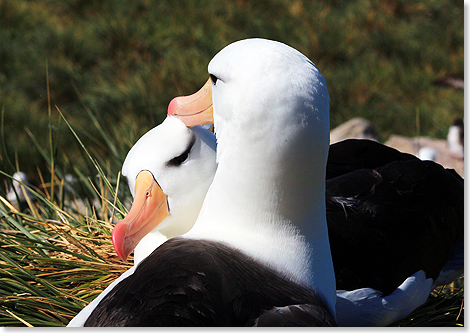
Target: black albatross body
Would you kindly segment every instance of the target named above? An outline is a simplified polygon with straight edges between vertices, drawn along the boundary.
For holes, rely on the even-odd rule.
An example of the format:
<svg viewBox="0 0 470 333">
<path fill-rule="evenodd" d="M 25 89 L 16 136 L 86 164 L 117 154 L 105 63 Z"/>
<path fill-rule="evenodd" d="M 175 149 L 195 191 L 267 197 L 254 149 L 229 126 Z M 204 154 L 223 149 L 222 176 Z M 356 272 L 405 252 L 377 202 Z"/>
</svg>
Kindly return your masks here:
<svg viewBox="0 0 470 333">
<path fill-rule="evenodd" d="M 441 270 L 454 253 L 457 244 L 463 240 L 464 216 L 464 180 L 453 170 L 445 169 L 440 165 L 431 161 L 422 161 L 413 155 L 401 153 L 378 143 L 370 141 L 366 144 L 379 154 L 389 150 L 401 154 L 395 157 L 391 154 L 382 156 L 390 156 L 392 160 L 370 160 L 371 165 L 365 168 L 356 166 L 350 171 L 331 171 L 338 165 L 332 164 L 330 170 L 330 176 L 336 176 L 326 180 L 326 192 L 328 227 L 338 289 L 352 290 L 366 286 L 390 294 L 404 279 L 420 269 L 425 271 L 427 276 L 436 280 Z M 330 148 L 331 156 L 338 156 L 335 151 L 359 143 L 353 140 Z"/>
<path fill-rule="evenodd" d="M 233 43 L 219 52 L 209 64 L 210 79 L 197 100 L 177 100 L 176 105 L 188 112 L 197 108 L 197 117 L 186 115 L 183 121 L 189 126 L 213 122 L 217 132 L 217 169 L 196 222 L 189 232 L 164 243 L 137 265 L 133 273 L 119 283 L 100 301 L 86 321 L 85 326 L 253 326 L 328 326 L 335 325 L 335 281 L 326 225 L 325 198 L 325 170 L 329 139 L 329 97 L 324 78 L 311 61 L 294 49 L 278 42 L 254 39 Z M 127 240 L 125 227 L 113 233 L 113 242 L 124 257 L 132 244 Z M 155 184 L 146 177 L 147 197 L 153 200 L 152 190 Z"/>
<path fill-rule="evenodd" d="M 423 161 L 412 155 L 401 152 L 373 141 L 361 140 L 349 140 L 331 145 L 327 167 L 326 198 L 328 228 L 337 286 L 337 323 L 349 326 L 384 326 L 403 318 L 424 302 L 436 286 L 450 283 L 463 273 L 464 264 L 463 251 L 464 209 L 464 181 L 456 172 L 431 161 Z"/>
</svg>

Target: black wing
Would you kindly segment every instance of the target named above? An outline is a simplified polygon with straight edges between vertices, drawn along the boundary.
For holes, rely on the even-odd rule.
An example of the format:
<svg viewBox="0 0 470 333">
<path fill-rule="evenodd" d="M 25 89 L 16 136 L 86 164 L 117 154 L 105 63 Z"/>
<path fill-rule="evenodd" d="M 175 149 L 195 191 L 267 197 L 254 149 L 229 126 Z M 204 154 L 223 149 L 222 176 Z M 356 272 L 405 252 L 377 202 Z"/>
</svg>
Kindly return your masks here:
<svg viewBox="0 0 470 333">
<path fill-rule="evenodd" d="M 411 159 L 410 160 L 393 162 L 377 168 L 356 170 L 326 181 L 326 200 L 329 235 L 338 289 L 352 290 L 367 287 L 382 291 L 386 295 L 396 289 L 405 279 L 421 269 L 435 280 L 448 259 L 453 255 L 454 247 L 463 234 L 464 218 L 464 188 L 463 179 L 454 172 L 447 170 L 434 162 Z"/>
<path fill-rule="evenodd" d="M 291 282 L 267 267 L 260 264 L 238 251 L 216 242 L 193 240 L 176 237 L 166 242 L 140 263 L 133 274 L 120 283 L 104 297 L 86 321 L 85 326 L 252 326 L 260 314 L 275 307 L 282 307 L 294 304 L 308 304 L 315 309 L 321 316 L 310 315 L 310 319 L 298 322 L 303 325 L 314 326 L 329 326 L 335 323 L 324 302 L 314 291 Z"/>
</svg>

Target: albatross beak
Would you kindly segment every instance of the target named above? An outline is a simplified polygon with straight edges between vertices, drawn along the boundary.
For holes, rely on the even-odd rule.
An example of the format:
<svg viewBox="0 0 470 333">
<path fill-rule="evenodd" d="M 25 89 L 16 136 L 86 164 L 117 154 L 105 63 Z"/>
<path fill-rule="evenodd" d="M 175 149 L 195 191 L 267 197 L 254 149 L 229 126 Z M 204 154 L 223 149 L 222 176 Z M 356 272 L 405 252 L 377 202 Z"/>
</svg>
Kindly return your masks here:
<svg viewBox="0 0 470 333">
<path fill-rule="evenodd" d="M 114 227 L 112 234 L 113 244 L 116 252 L 121 259 L 126 262 L 128 256 L 134 249 L 141 239 L 151 231 L 169 215 L 167 198 L 158 184 L 154 179 L 153 175 L 148 171 L 141 171 L 137 177 L 135 187 L 135 195 L 132 206 L 127 216 Z"/>
<path fill-rule="evenodd" d="M 173 98 L 169 104 L 168 109 L 168 115 L 178 116 L 188 127 L 192 127 L 197 125 L 212 124 L 213 122 L 213 117 L 212 113 L 213 109 L 212 104 L 212 83 L 210 77 L 203 87 L 197 92 L 191 95 L 178 97 Z"/>
</svg>

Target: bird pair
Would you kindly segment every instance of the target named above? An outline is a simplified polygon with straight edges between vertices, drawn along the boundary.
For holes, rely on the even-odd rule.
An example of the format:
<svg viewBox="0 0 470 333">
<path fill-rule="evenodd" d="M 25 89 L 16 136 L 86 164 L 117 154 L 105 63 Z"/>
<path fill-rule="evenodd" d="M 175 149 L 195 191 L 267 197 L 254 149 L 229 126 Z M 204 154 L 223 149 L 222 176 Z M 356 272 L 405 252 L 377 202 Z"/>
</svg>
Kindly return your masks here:
<svg viewBox="0 0 470 333">
<path fill-rule="evenodd" d="M 463 179 L 433 162 L 423 162 L 376 143 L 351 141 L 329 147 L 329 97 L 325 80 L 313 63 L 299 52 L 281 43 L 251 38 L 231 44 L 216 55 L 209 65 L 210 78 L 202 90 L 193 95 L 171 101 L 169 108 L 170 117 L 154 130 L 163 136 L 163 152 L 154 153 L 160 143 L 149 131 L 130 151 L 122 168 L 135 197 L 130 213 L 113 231 L 113 242 L 118 253 L 124 260 L 136 245 L 136 264 L 71 321 L 70 326 L 180 326 L 184 325 L 235 326 L 328 326 L 337 324 L 357 326 L 385 325 L 406 315 L 426 300 L 442 269 L 450 258 L 463 232 Z M 213 137 L 202 128 L 189 129 L 185 127 L 214 122 L 217 139 L 216 153 Z M 161 244 L 162 235 L 172 239 Z M 185 188 L 197 194 L 186 196 Z"/>
</svg>

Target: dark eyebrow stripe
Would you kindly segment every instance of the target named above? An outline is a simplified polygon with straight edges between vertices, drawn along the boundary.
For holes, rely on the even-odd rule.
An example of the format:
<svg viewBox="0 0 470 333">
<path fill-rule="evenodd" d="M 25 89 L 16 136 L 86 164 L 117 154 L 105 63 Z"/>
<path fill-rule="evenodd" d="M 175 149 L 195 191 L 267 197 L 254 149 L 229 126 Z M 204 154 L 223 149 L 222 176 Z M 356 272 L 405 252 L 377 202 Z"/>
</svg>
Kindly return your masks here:
<svg viewBox="0 0 470 333">
<path fill-rule="evenodd" d="M 166 163 L 168 167 L 169 166 L 178 166 L 182 164 L 187 158 L 188 157 L 191 150 L 195 143 L 196 139 L 196 138 L 193 132 L 189 143 L 186 149 L 183 153 L 178 156 L 173 158 Z"/>
</svg>

